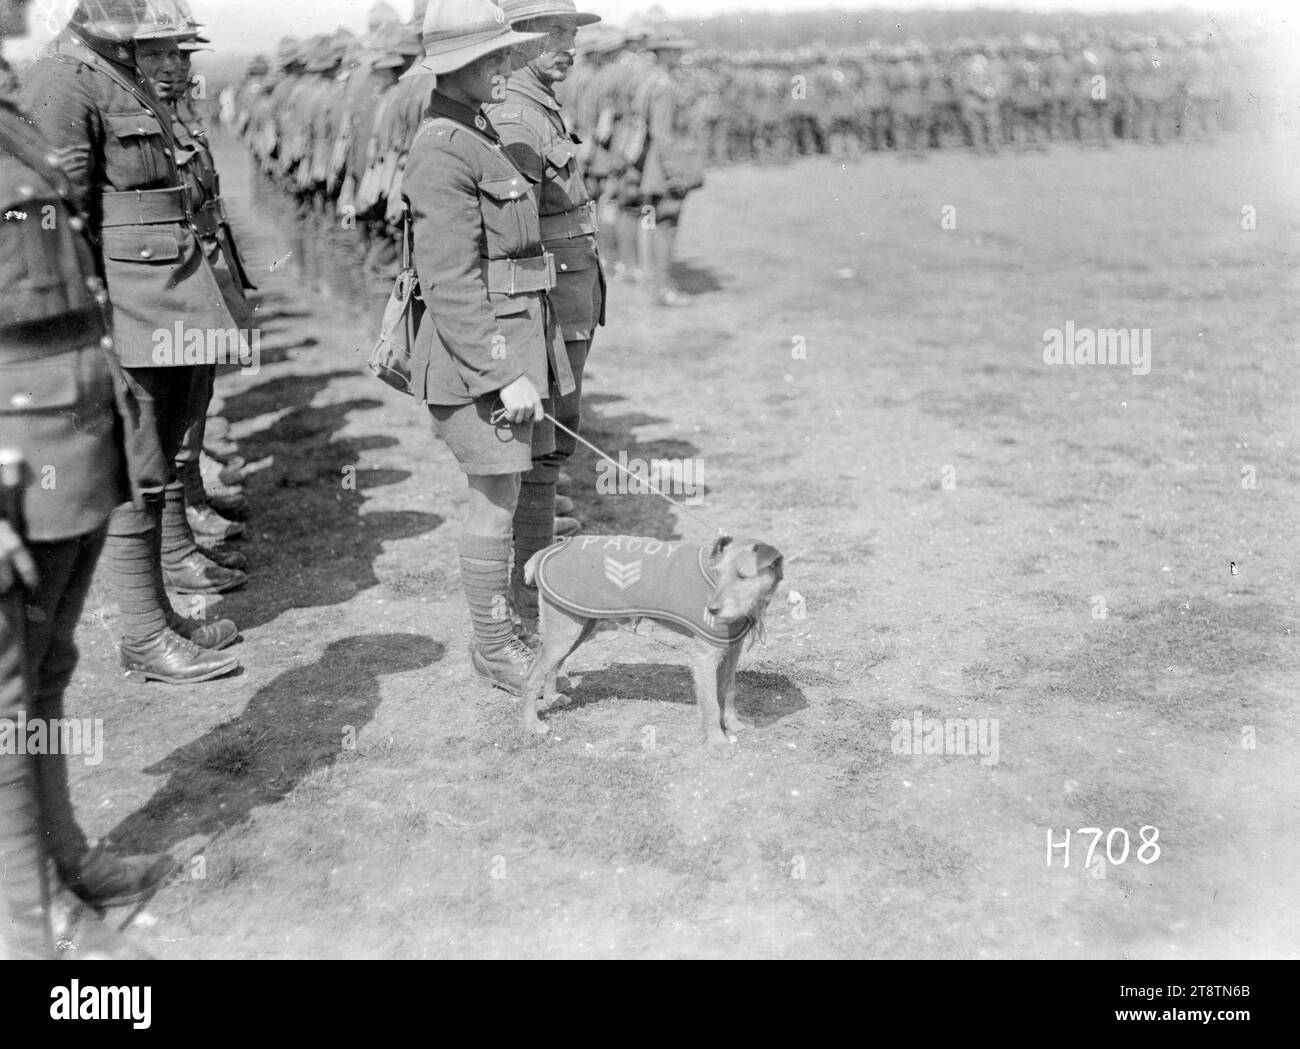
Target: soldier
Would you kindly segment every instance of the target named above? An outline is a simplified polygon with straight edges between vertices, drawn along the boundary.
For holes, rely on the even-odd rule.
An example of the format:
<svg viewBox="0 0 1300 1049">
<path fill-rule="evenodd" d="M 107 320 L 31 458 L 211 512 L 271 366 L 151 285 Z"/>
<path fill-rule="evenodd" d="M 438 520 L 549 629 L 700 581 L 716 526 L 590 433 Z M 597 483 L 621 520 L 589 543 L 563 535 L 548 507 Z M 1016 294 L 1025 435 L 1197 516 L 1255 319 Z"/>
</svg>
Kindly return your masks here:
<svg viewBox="0 0 1300 1049">
<path fill-rule="evenodd" d="M 674 286 L 670 272 L 680 216 L 687 195 L 704 184 L 703 158 L 699 145 L 689 128 L 689 101 L 682 94 L 672 76 L 683 51 L 696 45 L 672 29 L 648 38 L 645 45 L 655 64 L 640 86 L 633 104 L 644 128 L 644 145 L 634 166 L 638 172 L 642 271 L 646 274 L 652 301 L 661 306 L 679 306 L 687 303 Z"/>
<path fill-rule="evenodd" d="M 1047 110 L 1042 66 L 1038 60 L 1043 47 L 1036 36 L 1027 33 L 1022 39 L 1021 47 L 1013 57 L 1010 68 L 1013 123 L 1011 138 L 1019 150 L 1031 148 L 1042 150 L 1046 148 L 1044 141 L 1044 126 Z"/>
<path fill-rule="evenodd" d="M 253 312 L 245 293 L 255 289 L 243 264 L 228 221 L 206 128 L 194 111 L 190 89 L 192 54 L 198 50 L 210 50 L 205 39 L 199 37 L 178 42 L 179 74 L 171 87 L 155 84 L 155 93 L 162 89 L 172 111 L 174 129 L 182 149 L 176 158 L 190 188 L 194 225 L 230 313 L 241 329 L 248 330 Z M 168 488 L 164 512 L 164 533 L 170 531 L 180 540 L 171 556 L 187 557 L 195 549 L 194 534 L 216 541 L 239 536 L 244 526 L 222 514 L 220 507 L 239 518 L 247 514 L 243 500 L 211 502 L 204 488 L 200 464 L 206 433 L 208 408 L 213 397 L 216 363 L 194 368 L 194 382 L 191 388 L 190 419 L 176 462 L 178 480 Z M 205 556 L 225 568 L 240 572 L 246 567 L 246 559 L 240 553 L 206 549 Z"/>
<path fill-rule="evenodd" d="M 975 151 L 997 152 L 1001 138 L 997 92 L 988 57 L 977 43 L 972 41 L 966 49 L 967 53 L 962 65 L 960 86 L 961 96 L 959 105 L 964 132 L 968 142 Z"/>
<path fill-rule="evenodd" d="M 114 391 L 108 299 L 71 188 L 54 151 L 19 110 L 7 66 L 0 55 L 0 283 L 0 447 L 10 451 L 0 484 L 4 491 L 0 530 L 0 718 L 7 729 L 40 723 L 56 734 L 63 717 L 63 696 L 77 662 L 74 634 L 104 540 L 106 520 L 129 490 Z M 73 812 L 64 754 L 0 750 L 0 959 L 55 957 L 57 941 L 68 936 L 65 920 L 75 916 L 83 926 L 72 934 L 83 956 L 131 957 L 131 945 L 78 908 L 69 891 L 98 908 L 135 902 L 153 890 L 176 866 L 169 856 L 116 857 L 102 849 L 91 850 Z M 26 0 L 0 0 L 0 40 L 26 33 Z"/>
<path fill-rule="evenodd" d="M 87 215 L 97 268 L 114 302 L 114 345 L 132 406 L 127 440 L 138 465 L 143 505 L 122 504 L 110 519 L 103 566 L 110 590 L 119 605 L 119 650 L 122 666 L 132 679 L 183 683 L 207 680 L 238 669 L 238 660 L 210 649 L 229 632 L 229 624 L 205 624 L 176 615 L 166 597 L 161 564 L 163 504 L 187 423 L 193 367 L 186 363 L 185 347 L 238 336 L 237 330 L 194 229 L 188 189 L 178 167 L 176 142 L 170 114 L 135 65 L 137 49 L 149 59 L 158 51 L 174 51 L 177 38 L 193 35 L 176 8 L 159 0 L 80 0 L 69 24 L 30 69 L 23 91 L 38 127 L 55 146 L 71 181 L 73 203 Z M 233 574 L 196 552 L 169 564 L 170 583 L 199 591 L 228 584 Z"/>
<path fill-rule="evenodd" d="M 533 658 L 531 650 L 515 635 L 508 612 L 509 560 L 521 476 L 554 450 L 553 427 L 544 426 L 543 396 L 554 374 L 557 397 L 574 391 L 567 360 L 544 297 L 554 284 L 554 259 L 543 251 L 536 201 L 528 180 L 503 149 L 495 127 L 481 109 L 509 70 L 508 48 L 543 37 L 511 30 L 502 11 L 487 0 L 433 0 L 426 11 L 423 35 L 425 55 L 406 75 L 409 80 L 437 76 L 426 119 L 412 144 L 402 187 L 413 222 L 415 266 L 427 311 L 419 327 L 411 365 L 415 396 L 427 402 L 437 431 L 468 476 L 470 506 L 460 543 L 461 578 L 473 626 L 470 663 L 475 675 L 518 696 Z"/>
<path fill-rule="evenodd" d="M 1212 37 L 1209 33 L 1196 33 L 1189 39 L 1187 53 L 1183 56 L 1186 90 L 1182 123 L 1188 137 L 1200 140 L 1212 140 L 1216 131 L 1216 104 L 1220 99 L 1219 85 L 1216 80 L 1214 62 L 1209 50 Z"/>
<path fill-rule="evenodd" d="M 591 117 L 590 130 L 591 152 L 586 168 L 592 198 L 597 202 L 598 236 L 602 257 L 617 271 L 628 269 L 628 262 L 635 266 L 635 217 L 630 228 L 634 238 L 629 242 L 622 239 L 627 231 L 621 217 L 620 182 L 626 163 L 615 148 L 614 138 L 617 121 L 617 79 L 621 72 L 619 62 L 627 38 L 622 31 L 610 28 L 592 48 L 593 55 L 599 55 L 599 67 L 594 71 L 587 102 L 572 92 L 580 111 L 589 110 Z"/>
<path fill-rule="evenodd" d="M 866 134 L 870 150 L 881 151 L 890 148 L 891 142 L 890 138 L 893 119 L 891 108 L 891 97 L 885 67 L 878 44 L 873 41 L 873 49 L 863 61 L 861 85 L 859 95 L 860 105 L 866 124 Z"/>
<path fill-rule="evenodd" d="M 1111 98 L 1112 88 L 1116 86 L 1107 74 L 1107 54 L 1098 43 L 1090 47 L 1081 46 L 1073 63 L 1075 82 L 1075 104 L 1080 115 L 1079 137 L 1083 141 L 1095 140 L 1104 148 L 1110 148 L 1114 131 L 1115 113 Z"/>
<path fill-rule="evenodd" d="M 516 54 L 526 62 L 514 70 L 506 86 L 505 100 L 485 109 L 511 159 L 536 187 L 543 248 L 554 256 L 557 283 L 547 296 L 562 334 L 575 389 L 554 401 L 553 417 L 568 430 L 579 431 L 582 376 L 595 327 L 605 322 L 605 283 L 597 247 L 594 209 L 577 159 L 578 143 L 555 96 L 554 87 L 564 81 L 573 66 L 578 28 L 600 21 L 596 15 L 577 11 L 573 0 L 504 0 L 503 9 L 515 30 L 544 34 L 535 43 L 522 46 Z M 553 451 L 533 458 L 531 470 L 523 476 L 514 521 L 513 607 L 526 638 L 536 638 L 537 590 L 524 584 L 523 569 L 530 557 L 553 544 L 555 535 L 579 532 L 580 523 L 566 516 L 557 520 L 556 485 L 560 471 L 576 449 L 576 440 L 564 429 L 556 428 Z M 559 512 L 572 511 L 572 501 L 560 496 Z"/>
<path fill-rule="evenodd" d="M 653 61 L 643 48 L 649 31 L 630 25 L 625 31 L 616 56 L 609 67 L 608 89 L 611 111 L 610 150 L 614 159 L 615 197 L 619 209 L 615 225 L 617 249 L 612 272 L 616 279 L 624 275 L 633 282 L 645 278 L 640 248 L 641 197 L 640 180 L 640 162 L 643 157 L 647 133 L 643 117 L 636 105 L 636 98 L 643 82 L 649 77 Z"/>
<path fill-rule="evenodd" d="M 250 61 L 245 73 L 245 79 L 236 92 L 233 122 L 226 128 L 242 139 L 247 134 L 252 116 L 253 105 L 257 97 L 265 89 L 265 79 L 269 72 L 269 63 L 263 55 L 257 55 Z"/>
<path fill-rule="evenodd" d="M 341 155 L 343 181 L 338 200 L 339 215 L 360 219 L 362 234 L 362 252 L 368 252 L 377 232 L 382 229 L 381 216 L 375 212 L 376 199 L 364 213 L 358 205 L 358 190 L 369 166 L 368 150 L 378 110 L 386 94 L 391 94 L 401 75 L 421 52 L 418 33 L 398 22 L 395 13 L 388 19 L 391 8 L 380 2 L 371 12 L 371 35 L 347 80 L 340 132 L 336 146 L 336 156 Z"/>
<path fill-rule="evenodd" d="M 891 106 L 894 122 L 892 131 L 895 150 L 917 157 L 924 157 L 927 145 L 928 129 L 924 73 L 919 63 L 925 52 L 921 45 L 914 43 L 906 47 L 895 48 L 891 54 L 892 63 L 889 69 L 888 80 L 891 93 Z"/>
</svg>

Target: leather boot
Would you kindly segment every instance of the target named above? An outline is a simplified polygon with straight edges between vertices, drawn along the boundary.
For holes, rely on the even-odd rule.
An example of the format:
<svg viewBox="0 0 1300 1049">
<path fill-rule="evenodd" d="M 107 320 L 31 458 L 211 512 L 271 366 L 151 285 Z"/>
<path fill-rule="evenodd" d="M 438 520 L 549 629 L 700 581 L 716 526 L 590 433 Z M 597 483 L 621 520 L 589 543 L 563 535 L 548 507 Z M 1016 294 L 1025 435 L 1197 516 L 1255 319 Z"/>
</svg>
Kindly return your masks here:
<svg viewBox="0 0 1300 1049">
<path fill-rule="evenodd" d="M 513 636 L 497 647 L 482 649 L 472 641 L 469 646 L 472 669 L 477 677 L 515 696 L 520 696 L 534 660 L 533 652 L 520 638 Z"/>
<path fill-rule="evenodd" d="M 69 872 L 60 871 L 60 877 L 67 889 L 88 905 L 102 909 L 134 904 L 150 895 L 179 868 L 176 862 L 169 854 L 153 854 L 119 857 L 103 849 L 90 850 Z"/>
<path fill-rule="evenodd" d="M 246 498 L 235 490 L 231 489 L 232 494 L 207 493 L 206 502 L 209 507 L 228 520 L 239 522 L 247 520 L 251 513 L 251 509 Z"/>
<path fill-rule="evenodd" d="M 223 650 L 233 644 L 238 639 L 239 629 L 236 623 L 229 619 L 219 619 L 209 622 L 195 620 L 173 613 L 168 619 L 169 628 L 181 637 L 204 649 L 215 651 Z"/>
<path fill-rule="evenodd" d="M 152 567 L 153 585 L 158 604 L 163 610 L 167 627 L 177 634 L 201 647 L 215 651 L 226 648 L 236 640 L 240 629 L 230 619 L 220 619 L 207 623 L 184 616 L 177 612 L 166 592 L 163 573 L 160 561 L 161 551 L 160 529 L 155 529 Z"/>
<path fill-rule="evenodd" d="M 210 500 L 213 495 L 226 496 L 232 496 L 243 495 L 238 485 L 227 485 L 220 481 L 220 474 L 224 468 L 220 462 L 203 453 L 200 458 L 200 469 L 204 487 Z"/>
<path fill-rule="evenodd" d="M 241 587 L 247 583 L 247 577 L 243 572 L 227 569 L 204 557 L 195 542 L 186 514 L 182 484 L 167 485 L 161 517 L 161 557 L 164 579 L 168 587 L 182 594 L 219 594 Z"/>
<path fill-rule="evenodd" d="M 244 534 L 245 526 L 241 523 L 228 519 L 209 504 L 186 504 L 186 514 L 188 525 L 196 537 L 201 535 L 221 540 L 232 538 Z"/>
<path fill-rule="evenodd" d="M 243 587 L 247 582 L 247 575 L 241 571 L 226 569 L 205 557 L 202 552 L 197 550 L 178 561 L 167 564 L 163 569 L 166 586 L 180 594 L 205 594 L 212 595 L 224 593 Z"/>
<path fill-rule="evenodd" d="M 239 551 L 226 549 L 218 543 L 211 545 L 200 543 L 200 549 L 205 557 L 224 568 L 240 571 L 246 571 L 248 564 L 247 557 Z"/>
<path fill-rule="evenodd" d="M 120 661 L 128 680 L 139 683 L 155 680 L 170 684 L 183 684 L 200 682 L 223 676 L 241 668 L 237 658 L 202 648 L 168 629 L 155 637 L 145 640 L 125 639 L 120 646 Z"/>
<path fill-rule="evenodd" d="M 574 513 L 575 505 L 573 501 L 570 497 L 557 494 L 555 501 L 555 512 L 557 517 L 570 516 Z"/>
<path fill-rule="evenodd" d="M 555 518 L 554 526 L 554 534 L 556 538 L 562 538 L 580 534 L 582 527 L 580 521 L 571 517 L 562 516 Z"/>
</svg>

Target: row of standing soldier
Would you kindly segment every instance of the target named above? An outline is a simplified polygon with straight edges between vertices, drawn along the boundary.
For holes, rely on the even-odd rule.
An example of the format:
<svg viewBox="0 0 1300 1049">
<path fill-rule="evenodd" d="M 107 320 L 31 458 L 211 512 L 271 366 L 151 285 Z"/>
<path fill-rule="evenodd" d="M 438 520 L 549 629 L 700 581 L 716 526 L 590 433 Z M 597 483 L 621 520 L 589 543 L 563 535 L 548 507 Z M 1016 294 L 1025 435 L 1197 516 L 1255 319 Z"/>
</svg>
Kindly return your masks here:
<svg viewBox="0 0 1300 1049">
<path fill-rule="evenodd" d="M 359 227 L 372 264 L 390 261 L 402 209 L 402 180 L 407 157 L 432 87 L 430 78 L 402 78 L 422 50 L 417 28 L 401 22 L 390 6 L 380 2 L 371 9 L 367 34 L 358 40 L 345 31 L 305 41 L 281 40 L 274 63 L 255 58 L 243 83 L 221 98 L 222 121 L 246 139 L 262 173 L 309 208 Z M 693 104 L 678 64 L 693 43 L 672 31 L 645 29 L 584 34 L 577 44 L 580 60 L 557 92 L 577 141 L 577 157 L 592 199 L 597 202 L 602 255 L 614 279 L 643 280 L 654 303 L 671 307 L 685 303 L 670 274 L 677 229 L 685 197 L 703 184 L 704 150 L 692 128 Z M 588 84 L 599 54 L 603 104 L 593 112 Z M 664 157 L 673 174 L 665 176 Z"/>
<path fill-rule="evenodd" d="M 842 50 L 833 57 L 823 48 L 781 54 L 705 52 L 635 24 L 623 29 L 595 26 L 578 42 L 580 60 L 559 92 L 576 134 L 592 197 L 600 203 L 602 249 L 614 277 L 644 275 L 660 302 L 677 299 L 663 260 L 670 258 L 676 218 L 655 238 L 649 228 L 659 212 L 640 183 L 652 144 L 666 141 L 684 162 L 680 196 L 702 182 L 703 166 L 824 153 L 853 157 L 869 150 L 893 150 L 919 157 L 931 149 L 964 146 L 980 150 L 1045 148 L 1049 142 L 1076 141 L 1109 145 L 1114 138 L 1148 141 L 1206 138 L 1247 121 L 1251 86 L 1261 74 L 1255 50 L 1207 33 L 1185 38 L 1106 34 L 1012 41 L 962 39 L 933 49 L 922 44 Z M 389 257 L 401 203 L 401 171 L 422 111 L 422 86 L 398 79 L 420 51 L 419 33 L 383 2 L 373 6 L 367 35 L 359 40 L 345 31 L 304 41 L 282 39 L 274 63 L 255 58 L 242 85 L 228 89 L 222 100 L 222 120 L 244 136 L 265 173 L 305 202 L 362 224 L 375 260 Z M 652 36 L 673 46 L 647 47 Z"/>
<path fill-rule="evenodd" d="M 208 495 L 200 466 L 215 365 L 189 341 L 220 334 L 224 346 L 248 323 L 247 281 L 224 211 L 205 129 L 185 104 L 189 52 L 204 45 L 191 13 L 180 0 L 79 0 L 69 22 L 17 85 L 5 66 L 0 104 L 0 258 L 0 446 L 5 449 L 4 513 L 0 525 L 0 584 L 5 591 L 0 648 L 0 717 L 7 732 L 61 731 L 64 694 L 77 660 L 74 631 L 94 578 L 108 594 L 120 662 L 130 678 L 182 684 L 224 676 L 240 666 L 225 649 L 239 639 L 234 622 L 188 618 L 175 611 L 167 591 L 209 595 L 244 585 L 242 554 L 197 545 L 193 529 L 228 536 L 242 527 L 216 512 L 244 513 L 236 488 Z M 131 956 L 136 950 L 97 917 L 105 908 L 131 904 L 151 893 L 176 867 L 170 855 L 121 857 L 90 844 L 75 818 L 63 752 L 47 746 L 0 748 L 0 957 L 91 956 Z M 26 33 L 26 0 L 0 0 L 0 36 Z"/>
</svg>

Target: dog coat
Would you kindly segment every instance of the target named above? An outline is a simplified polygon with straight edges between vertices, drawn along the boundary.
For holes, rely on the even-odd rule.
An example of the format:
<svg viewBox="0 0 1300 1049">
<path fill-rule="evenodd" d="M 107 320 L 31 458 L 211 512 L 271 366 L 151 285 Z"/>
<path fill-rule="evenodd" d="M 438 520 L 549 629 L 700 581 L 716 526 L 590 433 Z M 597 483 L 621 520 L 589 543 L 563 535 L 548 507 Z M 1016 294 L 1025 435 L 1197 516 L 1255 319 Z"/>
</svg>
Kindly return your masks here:
<svg viewBox="0 0 1300 1049">
<path fill-rule="evenodd" d="M 718 581 L 709 568 L 710 546 L 626 536 L 574 536 L 563 540 L 538 555 L 534 578 L 540 592 L 548 601 L 573 614 L 590 618 L 642 617 L 676 624 L 714 645 L 725 647 L 744 637 L 754 625 L 751 618 L 732 623 L 718 623 L 705 608 Z"/>
</svg>

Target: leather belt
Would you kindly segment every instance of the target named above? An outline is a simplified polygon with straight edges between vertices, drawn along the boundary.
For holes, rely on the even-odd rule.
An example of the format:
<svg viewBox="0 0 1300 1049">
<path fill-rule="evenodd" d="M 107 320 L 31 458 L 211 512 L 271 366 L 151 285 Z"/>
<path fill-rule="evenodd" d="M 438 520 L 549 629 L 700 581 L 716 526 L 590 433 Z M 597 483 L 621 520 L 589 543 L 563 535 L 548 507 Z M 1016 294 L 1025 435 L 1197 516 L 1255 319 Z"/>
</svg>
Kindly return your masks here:
<svg viewBox="0 0 1300 1049">
<path fill-rule="evenodd" d="M 557 215 L 540 216 L 541 234 L 543 241 L 551 241 L 564 240 L 597 233 L 599 227 L 596 219 L 594 202 L 589 202 L 579 207 Z"/>
<path fill-rule="evenodd" d="M 548 291 L 556 286 L 554 256 L 546 251 L 543 255 L 513 259 L 483 259 L 488 293 L 511 295 L 539 291 Z"/>
<path fill-rule="evenodd" d="M 187 206 L 188 190 L 183 187 L 169 187 L 161 189 L 114 192 L 104 192 L 101 197 L 103 205 L 102 227 L 132 226 L 172 222 L 186 222 L 190 218 Z"/>
</svg>

